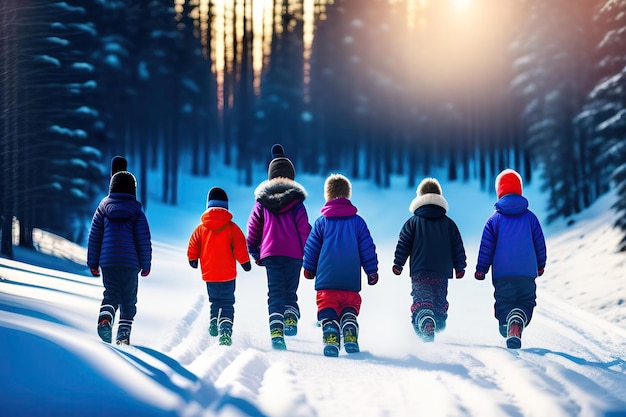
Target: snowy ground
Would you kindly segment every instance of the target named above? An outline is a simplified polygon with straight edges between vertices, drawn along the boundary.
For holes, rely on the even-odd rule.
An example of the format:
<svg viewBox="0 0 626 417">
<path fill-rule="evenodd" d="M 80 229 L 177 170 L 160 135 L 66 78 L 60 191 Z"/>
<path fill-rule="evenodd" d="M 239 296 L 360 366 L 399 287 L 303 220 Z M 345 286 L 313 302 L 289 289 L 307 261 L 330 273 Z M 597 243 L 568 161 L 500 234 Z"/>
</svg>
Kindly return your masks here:
<svg viewBox="0 0 626 417">
<path fill-rule="evenodd" d="M 302 313 L 299 335 L 288 339 L 288 352 L 272 351 L 267 328 L 265 270 L 256 266 L 248 274 L 239 269 L 233 347 L 221 347 L 208 334 L 208 301 L 198 271 L 187 267 L 186 242 L 204 207 L 206 192 L 213 185 L 225 187 L 236 222 L 243 227 L 252 204 L 252 189 L 231 185 L 233 175 L 217 173 L 219 180 L 187 179 L 182 205 L 176 208 L 159 205 L 155 198 L 149 202 L 147 213 L 153 233 L 153 273 L 140 281 L 138 310 L 130 347 L 110 346 L 99 341 L 94 328 L 102 292 L 100 279 L 90 277 L 86 268 L 58 256 L 81 257 L 83 249 L 55 245 L 56 257 L 17 252 L 18 262 L 0 258 L 0 416 L 93 416 L 122 414 L 136 416 L 356 416 L 626 416 L 626 320 L 623 303 L 626 296 L 624 254 L 614 253 L 619 234 L 611 229 L 610 195 L 603 199 L 568 228 L 564 222 L 545 227 L 549 262 L 538 288 L 538 304 L 533 321 L 524 334 L 522 350 L 506 350 L 492 314 L 492 289 L 489 279 L 479 283 L 472 278 L 482 225 L 491 211 L 494 196 L 479 192 L 475 184 L 444 184 L 444 194 L 451 206 L 450 216 L 459 224 L 468 256 L 468 273 L 464 279 L 449 282 L 449 327 L 431 344 L 420 343 L 409 325 L 410 286 L 407 274 L 397 277 L 390 272 L 397 233 L 409 214 L 408 205 L 415 193 L 400 184 L 384 192 L 366 183 L 355 183 L 353 201 L 368 222 L 378 249 L 381 277 L 377 286 L 364 286 L 359 354 L 328 359 L 321 354 L 321 330 L 316 326 L 313 283 L 303 279 L 299 291 Z M 323 202 L 323 178 L 308 177 L 299 179 L 311 195 L 306 204 L 313 223 Z M 542 196 L 531 188 L 527 190 L 532 209 L 542 218 Z M 48 239 L 41 251 L 51 247 Z"/>
</svg>

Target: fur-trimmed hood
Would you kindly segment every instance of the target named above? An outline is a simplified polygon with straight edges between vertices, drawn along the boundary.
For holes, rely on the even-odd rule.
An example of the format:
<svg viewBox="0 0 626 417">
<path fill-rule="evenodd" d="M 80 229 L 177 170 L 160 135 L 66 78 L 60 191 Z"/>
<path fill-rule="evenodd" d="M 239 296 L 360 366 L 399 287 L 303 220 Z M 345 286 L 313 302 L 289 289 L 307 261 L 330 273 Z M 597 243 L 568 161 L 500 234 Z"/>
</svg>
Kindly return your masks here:
<svg viewBox="0 0 626 417">
<path fill-rule="evenodd" d="M 256 200 L 264 207 L 273 212 L 280 212 L 289 207 L 296 201 L 302 201 L 308 196 L 303 186 L 295 181 L 280 177 L 264 181 L 258 185 L 254 192 Z"/>
<path fill-rule="evenodd" d="M 443 208 L 447 213 L 448 209 L 448 203 L 442 195 L 432 193 L 428 193 L 421 196 L 418 196 L 411 201 L 409 208 L 409 212 L 413 213 L 419 208 L 426 205 L 432 204 Z"/>
</svg>

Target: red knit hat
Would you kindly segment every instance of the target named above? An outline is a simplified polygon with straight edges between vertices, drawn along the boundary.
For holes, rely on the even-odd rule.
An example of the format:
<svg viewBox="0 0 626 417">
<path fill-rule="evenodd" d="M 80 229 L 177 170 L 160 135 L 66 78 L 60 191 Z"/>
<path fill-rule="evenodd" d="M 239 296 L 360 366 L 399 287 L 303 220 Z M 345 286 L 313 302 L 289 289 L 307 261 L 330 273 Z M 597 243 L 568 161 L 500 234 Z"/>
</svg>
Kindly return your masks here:
<svg viewBox="0 0 626 417">
<path fill-rule="evenodd" d="M 498 198 L 508 194 L 517 194 L 522 195 L 522 191 L 523 185 L 521 176 L 515 171 L 511 169 L 505 169 L 496 177 L 495 184 L 496 193 Z"/>
</svg>

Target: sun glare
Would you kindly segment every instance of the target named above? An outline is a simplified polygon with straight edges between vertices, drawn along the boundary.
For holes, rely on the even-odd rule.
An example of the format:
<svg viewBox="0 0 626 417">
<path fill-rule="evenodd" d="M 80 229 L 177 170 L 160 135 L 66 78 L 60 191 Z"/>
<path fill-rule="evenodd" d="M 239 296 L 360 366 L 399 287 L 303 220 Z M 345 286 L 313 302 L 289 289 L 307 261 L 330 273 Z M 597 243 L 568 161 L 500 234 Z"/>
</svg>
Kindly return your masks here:
<svg viewBox="0 0 626 417">
<path fill-rule="evenodd" d="M 470 9 L 472 2 L 472 0 L 451 0 L 452 4 L 456 10 L 462 11 L 466 11 Z"/>
</svg>

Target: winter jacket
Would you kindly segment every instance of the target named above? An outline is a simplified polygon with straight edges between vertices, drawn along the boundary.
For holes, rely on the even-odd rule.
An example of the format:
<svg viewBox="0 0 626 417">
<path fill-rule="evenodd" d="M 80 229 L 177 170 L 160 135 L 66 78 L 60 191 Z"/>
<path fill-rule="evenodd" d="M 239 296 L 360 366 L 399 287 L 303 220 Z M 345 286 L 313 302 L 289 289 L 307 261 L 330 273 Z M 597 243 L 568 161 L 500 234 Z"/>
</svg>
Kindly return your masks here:
<svg viewBox="0 0 626 417">
<path fill-rule="evenodd" d="M 247 240 L 248 250 L 253 258 L 257 261 L 270 256 L 283 256 L 302 260 L 306 240 L 311 230 L 306 209 L 303 203 L 306 197 L 306 192 L 302 186 L 295 181 L 282 178 L 276 178 L 261 183 L 255 191 L 256 201 L 248 220 L 247 227 Z"/>
<path fill-rule="evenodd" d="M 539 269 L 544 269 L 546 262 L 546 247 L 543 232 L 537 217 L 528 208 L 528 201 L 523 196 L 516 194 L 508 194 L 499 199 L 495 205 L 495 212 L 487 221 L 483 231 L 476 270 L 486 274 L 492 265 L 492 278 L 497 279 L 507 277 L 537 277 Z"/>
<path fill-rule="evenodd" d="M 434 277 L 451 278 L 453 267 L 457 272 L 466 269 L 466 256 L 460 232 L 455 222 L 446 215 L 448 205 L 446 200 L 441 195 L 428 193 L 416 198 L 411 202 L 410 209 L 415 214 L 407 220 L 401 229 L 394 256 L 394 265 L 403 266 L 410 255 L 410 277 L 430 274 Z"/>
<path fill-rule="evenodd" d="M 306 242 L 303 264 L 304 269 L 316 273 L 315 290 L 323 290 L 330 289 L 359 292 L 361 288 L 361 266 L 368 276 L 378 271 L 378 263 L 375 245 L 365 221 L 357 213 L 357 209 L 347 198 L 337 198 L 327 202 L 321 210 L 322 215 L 315 222 L 313 229 Z"/>
<path fill-rule="evenodd" d="M 88 239 L 88 246 L 87 263 L 90 268 L 97 268 L 101 266 L 120 266 L 131 267 L 146 271 L 150 270 L 152 253 L 150 232 L 146 216 L 143 211 L 141 203 L 137 201 L 134 195 L 125 193 L 111 193 L 101 201 L 93 216 Z"/>
<path fill-rule="evenodd" d="M 226 208 L 213 207 L 206 210 L 201 217 L 201 224 L 196 227 L 191 236 L 189 241 L 187 255 L 190 261 L 199 259 L 202 273 L 202 280 L 209 282 L 220 282 L 234 280 L 237 274 L 236 267 L 236 261 L 242 264 L 250 261 L 246 246 L 245 236 L 241 230 L 232 220 L 233 216 Z"/>
</svg>

